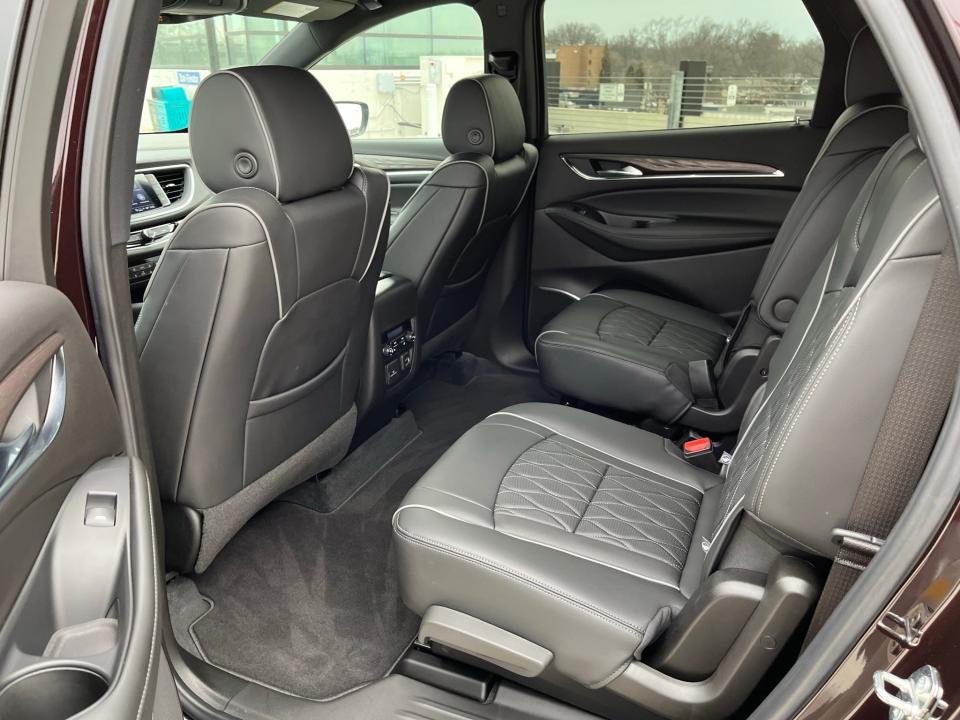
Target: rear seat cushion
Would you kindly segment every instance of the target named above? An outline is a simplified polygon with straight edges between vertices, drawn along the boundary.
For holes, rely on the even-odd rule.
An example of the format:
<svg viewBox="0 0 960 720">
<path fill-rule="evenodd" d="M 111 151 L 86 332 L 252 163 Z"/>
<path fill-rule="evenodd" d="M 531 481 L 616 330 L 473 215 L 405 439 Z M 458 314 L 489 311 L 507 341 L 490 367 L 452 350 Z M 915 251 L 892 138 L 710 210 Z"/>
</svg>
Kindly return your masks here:
<svg viewBox="0 0 960 720">
<path fill-rule="evenodd" d="M 461 438 L 410 492 L 394 518 L 405 603 L 421 615 L 433 604 L 473 615 L 553 651 L 557 670 L 590 687 L 606 684 L 660 634 L 699 582 L 702 554 L 700 540 L 712 525 L 719 496 L 718 477 L 687 464 L 668 451 L 663 438 L 589 413 L 561 406 L 530 404 L 516 406 L 492 415 Z"/>
<path fill-rule="evenodd" d="M 535 348 L 544 384 L 590 403 L 613 407 L 668 420 L 677 418 L 687 410 L 694 399 L 690 386 L 688 367 L 690 362 L 700 360 L 717 361 L 724 348 L 731 328 L 721 317 L 682 303 L 642 292 L 619 289 L 591 294 L 566 308 L 546 326 L 537 339 Z"/>
</svg>

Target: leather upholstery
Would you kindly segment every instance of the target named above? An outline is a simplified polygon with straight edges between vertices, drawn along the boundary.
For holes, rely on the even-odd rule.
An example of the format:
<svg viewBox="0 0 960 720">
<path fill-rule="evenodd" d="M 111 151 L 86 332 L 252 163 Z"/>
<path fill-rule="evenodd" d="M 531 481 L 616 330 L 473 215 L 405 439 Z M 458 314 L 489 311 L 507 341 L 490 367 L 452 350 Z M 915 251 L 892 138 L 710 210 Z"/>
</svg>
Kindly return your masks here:
<svg viewBox="0 0 960 720">
<path fill-rule="evenodd" d="M 452 154 L 427 178 L 401 210 L 392 228 L 384 268 L 389 272 L 411 279 L 418 287 L 418 335 L 424 344 L 424 355 L 455 348 L 466 334 L 468 321 L 479 300 L 489 264 L 518 211 L 534 173 L 538 157 L 536 148 L 523 142 L 525 132 L 522 112 L 516 94 L 509 82 L 497 75 L 463 79 L 452 87 L 444 108 L 443 139 Z"/>
<path fill-rule="evenodd" d="M 899 95 L 900 91 L 897 83 L 884 58 L 875 37 L 865 25 L 858 32 L 852 41 L 845 76 L 845 102 L 849 106 L 872 97 L 887 95 Z"/>
<path fill-rule="evenodd" d="M 524 117 L 514 90 L 508 81 L 498 75 L 481 75 L 460 80 L 451 87 L 444 106 L 441 129 L 444 145 L 451 154 L 472 153 L 490 156 L 496 162 L 501 162 L 522 153 L 526 135 Z"/>
<path fill-rule="evenodd" d="M 761 537 L 774 554 L 832 557 L 831 530 L 845 525 L 949 234 L 929 165 L 913 139 L 906 135 L 884 155 L 852 205 L 839 236 L 800 299 L 795 316 L 774 355 L 767 384 L 757 399 L 726 472 L 716 476 L 683 462 L 663 437 L 564 406 L 530 404 L 495 413 L 460 439 L 412 489 L 394 519 L 404 600 L 417 613 L 437 604 L 471 615 L 544 647 L 554 654 L 553 669 L 581 686 L 602 687 L 642 654 L 717 568 L 755 570 L 756 556 L 727 541 L 748 514 L 747 534 Z"/>
<path fill-rule="evenodd" d="M 554 651 L 557 669 L 587 686 L 603 685 L 624 663 L 652 642 L 686 600 L 683 567 L 699 565 L 687 553 L 703 555 L 694 538 L 713 525 L 718 477 L 688 465 L 667 451 L 662 438 L 579 410 L 559 406 L 532 404 L 511 407 L 489 417 L 462 437 L 413 488 L 394 517 L 404 601 L 421 615 L 431 605 L 441 605 L 474 615 Z"/>
<path fill-rule="evenodd" d="M 852 44 L 847 79 L 847 94 L 850 104 L 834 124 L 770 250 L 753 289 L 747 312 L 752 333 L 731 338 L 731 348 L 756 347 L 768 334 L 783 334 L 793 317 L 799 298 L 840 230 L 842 222 L 883 153 L 907 131 L 907 113 L 900 99 L 896 85 L 870 32 L 864 28 Z M 692 403 L 686 366 L 689 362 L 702 359 L 716 360 L 719 354 L 705 353 L 697 342 L 682 344 L 680 353 L 663 353 L 643 342 L 634 342 L 627 333 L 599 338 L 603 353 L 616 356 L 618 385 L 614 388 L 606 375 L 609 363 L 595 343 L 606 309 L 588 297 L 562 311 L 545 328 L 535 344 L 544 383 L 566 395 L 598 404 L 652 416 L 663 423 L 677 420 Z M 641 310 L 649 323 L 671 320 L 648 294 L 631 312 L 639 319 Z M 723 328 L 723 320 L 717 315 L 685 305 L 704 321 Z M 629 361 L 636 360 L 631 383 Z M 621 291 L 603 290 L 607 296 Z M 589 302 L 588 308 L 577 307 Z"/>
<path fill-rule="evenodd" d="M 577 388 L 576 397 L 595 405 L 613 407 L 670 421 L 677 418 L 689 408 L 694 398 L 687 372 L 688 363 L 693 360 L 717 361 L 732 330 L 720 317 L 684 304 L 638 291 L 612 289 L 589 295 L 572 305 L 546 327 L 535 343 L 539 365 L 545 383 L 557 388 Z"/>
<path fill-rule="evenodd" d="M 913 140 L 906 137 L 887 154 L 861 192 L 833 251 L 824 261 L 800 303 L 814 316 L 799 310 L 771 364 L 765 400 L 748 422 L 729 468 L 721 517 L 739 506 L 816 554 L 830 555 L 835 548 L 830 539 L 831 529 L 844 525 L 927 292 L 935 266 L 948 235 L 929 165 Z"/>
<path fill-rule="evenodd" d="M 197 92 L 205 101 L 193 104 L 190 119 L 191 154 L 200 177 L 213 192 L 244 186 L 265 190 L 284 203 L 316 195 L 343 186 L 353 171 L 353 156 L 349 136 L 336 107 L 315 77 L 297 68 L 282 66 L 255 66 L 215 72 L 205 78 Z M 253 158 L 255 172 L 241 174 L 241 153 Z"/>
<path fill-rule="evenodd" d="M 352 412 L 376 283 L 385 248 L 389 184 L 381 171 L 356 167 L 334 188 L 284 203 L 277 195 L 297 195 L 333 181 L 329 164 L 323 161 L 312 172 L 278 146 L 277 167 L 265 162 L 260 169 L 271 170 L 269 190 L 235 180 L 236 187 L 224 188 L 181 223 L 152 277 L 136 327 L 145 404 L 150 425 L 162 498 L 207 513 L 236 496 L 251 499 L 231 506 L 231 526 L 237 526 L 286 487 L 338 461 L 347 447 L 317 447 L 316 439 Z M 256 89 L 266 77 L 277 81 L 260 97 L 282 105 L 261 108 L 271 118 L 294 106 L 331 110 L 317 114 L 317 119 L 329 118 L 331 126 L 286 124 L 303 146 L 310 146 L 319 136 L 347 138 L 338 114 L 318 83 L 305 70 L 259 67 L 214 74 L 196 93 L 194 117 L 231 114 L 216 104 L 244 87 L 236 78 L 249 78 Z M 232 159 L 223 147 L 249 147 L 248 128 L 229 121 L 215 146 L 197 158 L 200 175 L 227 183 Z M 296 457 L 296 474 L 270 472 Z M 216 553 L 202 547 L 200 552 L 210 560 Z M 257 483 L 269 474 L 269 490 Z M 273 178 L 293 178 L 272 186 Z M 204 140 L 193 137 L 195 148 Z"/>
</svg>

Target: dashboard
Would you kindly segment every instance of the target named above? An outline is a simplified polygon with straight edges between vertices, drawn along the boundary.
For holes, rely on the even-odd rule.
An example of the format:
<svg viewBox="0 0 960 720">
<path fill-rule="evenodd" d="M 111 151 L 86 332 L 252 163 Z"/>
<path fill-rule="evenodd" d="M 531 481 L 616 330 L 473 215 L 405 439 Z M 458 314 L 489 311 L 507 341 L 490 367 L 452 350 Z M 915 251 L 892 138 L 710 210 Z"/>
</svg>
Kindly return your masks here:
<svg viewBox="0 0 960 720">
<path fill-rule="evenodd" d="M 185 133 L 141 135 L 138 148 L 136 170 L 132 185 L 130 235 L 127 244 L 128 265 L 131 299 L 135 306 L 142 302 L 145 289 L 162 253 L 180 222 L 194 209 L 212 195 L 194 171 L 190 157 L 188 137 Z"/>
<path fill-rule="evenodd" d="M 157 209 L 171 204 L 171 202 L 154 174 L 137 173 L 134 178 L 132 198 L 131 216 Z"/>
</svg>

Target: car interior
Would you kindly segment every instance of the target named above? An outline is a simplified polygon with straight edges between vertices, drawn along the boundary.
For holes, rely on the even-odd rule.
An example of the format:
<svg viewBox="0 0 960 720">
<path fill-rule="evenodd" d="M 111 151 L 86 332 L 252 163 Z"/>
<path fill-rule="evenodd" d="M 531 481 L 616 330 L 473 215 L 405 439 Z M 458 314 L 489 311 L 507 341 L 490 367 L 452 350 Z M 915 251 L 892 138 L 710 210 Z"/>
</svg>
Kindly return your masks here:
<svg viewBox="0 0 960 720">
<path fill-rule="evenodd" d="M 703 49 L 685 45 L 667 60 L 669 73 L 630 59 L 627 35 L 598 37 L 574 0 L 485 0 L 452 6 L 430 0 L 164 0 L 157 19 L 140 124 L 126 254 L 140 395 L 162 512 L 167 651 L 181 696 L 195 697 L 197 718 L 720 718 L 749 716 L 793 665 L 895 525 L 931 452 L 956 373 L 958 276 L 950 231 L 923 143 L 884 52 L 854 1 L 787 0 L 750 25 L 782 39 L 769 56 L 799 58 L 775 73 L 760 61 L 736 75 Z M 694 25 L 703 5 L 685 0 L 619 19 L 621 27 L 655 25 L 669 38 Z M 165 56 L 221 37 L 226 46 L 212 66 Z M 90 616 L 59 637 L 65 647 L 103 641 Z M 757 3 L 715 2 L 711 23 L 738 23 Z M 871 497 L 867 477 L 904 477 L 898 492 Z M 86 652 L 90 671 L 109 675 L 113 654 Z M 598 0 L 598 14 L 635 12 L 621 0 Z M 116 423 L 89 402 L 90 423 Z M 879 529 L 869 508 L 880 504 L 886 513 Z M 431 37 L 429 49 L 413 49 L 418 33 Z M 429 32 L 414 22 L 433 13 Z"/>
</svg>

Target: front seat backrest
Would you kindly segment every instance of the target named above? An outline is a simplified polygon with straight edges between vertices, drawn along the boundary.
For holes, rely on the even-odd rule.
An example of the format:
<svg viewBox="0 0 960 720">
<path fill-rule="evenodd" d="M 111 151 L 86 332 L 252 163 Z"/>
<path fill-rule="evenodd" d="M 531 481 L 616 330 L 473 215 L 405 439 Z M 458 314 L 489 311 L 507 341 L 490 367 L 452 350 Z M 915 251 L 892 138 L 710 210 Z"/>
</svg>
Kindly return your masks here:
<svg viewBox="0 0 960 720">
<path fill-rule="evenodd" d="M 426 356 L 457 347 L 465 335 L 482 290 L 488 266 L 518 210 L 535 171 L 538 156 L 536 148 L 524 142 L 526 133 L 523 115 L 516 93 L 508 81 L 494 74 L 466 78 L 453 85 L 445 103 L 442 122 L 443 143 L 451 155 L 439 165 L 404 206 L 391 231 L 384 267 L 387 271 L 411 279 L 418 287 L 418 330 Z"/>
<path fill-rule="evenodd" d="M 292 67 L 258 66 L 213 73 L 198 88 L 191 115 L 190 140 L 195 169 L 215 195 L 183 220 L 153 275 L 136 329 L 145 402 L 153 443 L 160 489 L 173 545 L 185 548 L 183 565 L 202 571 L 244 522 L 279 493 L 340 461 L 349 446 L 356 420 L 355 397 L 376 284 L 385 250 L 389 185 L 382 172 L 355 166 L 349 137 L 334 103 L 312 74 Z"/>
</svg>

